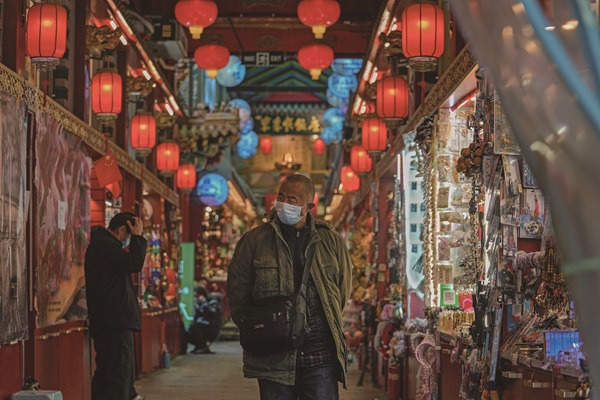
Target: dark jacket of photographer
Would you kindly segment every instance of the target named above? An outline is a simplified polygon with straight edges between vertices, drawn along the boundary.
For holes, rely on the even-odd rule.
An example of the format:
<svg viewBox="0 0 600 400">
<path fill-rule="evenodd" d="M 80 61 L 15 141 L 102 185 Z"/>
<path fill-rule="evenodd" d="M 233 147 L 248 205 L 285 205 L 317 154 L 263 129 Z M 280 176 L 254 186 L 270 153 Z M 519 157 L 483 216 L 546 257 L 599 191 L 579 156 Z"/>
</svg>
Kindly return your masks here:
<svg viewBox="0 0 600 400">
<path fill-rule="evenodd" d="M 93 331 L 116 330 L 128 329 L 137 331 L 141 330 L 141 323 L 140 310 L 131 275 L 141 271 L 143 267 L 147 248 L 147 240 L 141 236 L 132 234 L 128 252 L 123 248 L 123 244 L 109 231 L 101 227 L 96 227 L 92 229 L 91 241 L 87 249 L 85 257 L 85 270 L 88 312 L 90 327 Z"/>
</svg>

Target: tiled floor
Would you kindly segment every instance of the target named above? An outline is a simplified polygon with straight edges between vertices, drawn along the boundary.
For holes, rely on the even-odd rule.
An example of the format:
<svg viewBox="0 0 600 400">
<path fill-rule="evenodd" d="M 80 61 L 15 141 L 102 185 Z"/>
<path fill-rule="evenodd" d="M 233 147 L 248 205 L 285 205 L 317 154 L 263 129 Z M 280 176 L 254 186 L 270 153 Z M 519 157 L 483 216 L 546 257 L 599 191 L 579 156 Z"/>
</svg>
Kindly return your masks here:
<svg viewBox="0 0 600 400">
<path fill-rule="evenodd" d="M 137 389 L 147 400 L 243 400 L 258 399 L 258 388 L 256 380 L 246 379 L 242 377 L 241 365 L 242 361 L 241 348 L 237 342 L 222 342 L 213 344 L 212 349 L 217 353 L 213 355 L 194 355 L 180 356 L 175 359 L 169 369 L 157 371 L 145 376 L 135 384 Z M 385 399 L 384 393 L 371 387 L 366 378 L 364 387 L 355 387 L 359 376 L 359 372 L 354 364 L 349 373 L 348 378 L 349 387 L 347 391 L 340 390 L 341 400 L 366 400 Z"/>
</svg>

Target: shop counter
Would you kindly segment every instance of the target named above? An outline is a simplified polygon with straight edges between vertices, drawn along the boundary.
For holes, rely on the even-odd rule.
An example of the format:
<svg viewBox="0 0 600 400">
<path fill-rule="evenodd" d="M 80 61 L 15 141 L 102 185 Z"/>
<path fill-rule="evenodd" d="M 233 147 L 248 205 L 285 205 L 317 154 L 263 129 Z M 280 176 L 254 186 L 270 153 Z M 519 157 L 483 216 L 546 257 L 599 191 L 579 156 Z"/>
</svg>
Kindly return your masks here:
<svg viewBox="0 0 600 400">
<path fill-rule="evenodd" d="M 173 307 L 162 310 L 142 310 L 142 331 L 136 334 L 136 370 L 138 375 L 153 371 L 163 366 L 163 354 L 165 348 L 170 354 L 171 358 L 175 357 L 179 354 L 181 347 L 181 323 L 179 311 L 177 307 Z"/>
<path fill-rule="evenodd" d="M 35 377 L 43 388 L 61 391 L 65 399 L 89 399 L 90 393 L 92 370 L 92 358 L 89 332 L 84 321 L 74 321 L 35 329 L 34 335 L 35 339 Z"/>
</svg>

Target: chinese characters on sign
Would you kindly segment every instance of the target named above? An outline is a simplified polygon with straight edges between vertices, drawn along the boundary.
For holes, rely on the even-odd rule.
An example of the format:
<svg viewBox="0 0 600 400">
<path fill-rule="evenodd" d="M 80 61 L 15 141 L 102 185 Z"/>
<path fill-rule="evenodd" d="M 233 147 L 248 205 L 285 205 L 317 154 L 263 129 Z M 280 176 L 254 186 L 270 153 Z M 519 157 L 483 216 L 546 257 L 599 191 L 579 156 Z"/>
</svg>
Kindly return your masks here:
<svg viewBox="0 0 600 400">
<path fill-rule="evenodd" d="M 244 65 L 251 66 L 267 66 L 280 65 L 285 62 L 285 54 L 282 52 L 244 52 L 241 56 L 241 60 Z"/>
<path fill-rule="evenodd" d="M 320 120 L 315 116 L 306 117 L 302 116 L 298 117 L 281 115 L 274 116 L 266 115 L 257 115 L 254 118 L 259 124 L 256 130 L 261 133 L 266 134 L 320 134 L 322 131 L 322 126 Z"/>
</svg>

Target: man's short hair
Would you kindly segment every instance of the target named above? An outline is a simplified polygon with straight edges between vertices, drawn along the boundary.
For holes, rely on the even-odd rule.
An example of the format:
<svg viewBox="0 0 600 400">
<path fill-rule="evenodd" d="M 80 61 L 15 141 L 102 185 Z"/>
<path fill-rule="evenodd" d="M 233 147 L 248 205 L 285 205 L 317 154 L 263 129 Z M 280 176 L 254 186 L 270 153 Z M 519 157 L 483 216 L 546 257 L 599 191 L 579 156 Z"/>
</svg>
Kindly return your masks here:
<svg viewBox="0 0 600 400">
<path fill-rule="evenodd" d="M 303 175 L 299 174 L 293 174 L 286 177 L 282 183 L 282 185 L 301 185 L 306 193 L 310 197 L 306 200 L 310 203 L 314 202 L 315 193 L 316 193 L 315 187 L 312 181 L 307 177 Z"/>
<path fill-rule="evenodd" d="M 108 229 L 111 231 L 115 231 L 122 226 L 126 227 L 128 233 L 132 233 L 131 232 L 128 225 L 127 226 L 127 221 L 132 222 L 130 223 L 135 224 L 135 214 L 128 212 L 122 212 L 115 215 L 110 221 Z"/>
</svg>

